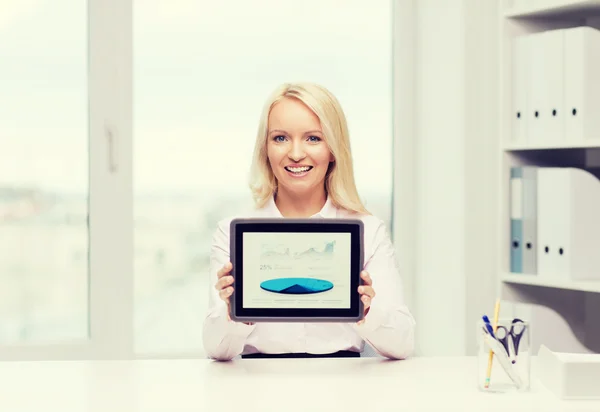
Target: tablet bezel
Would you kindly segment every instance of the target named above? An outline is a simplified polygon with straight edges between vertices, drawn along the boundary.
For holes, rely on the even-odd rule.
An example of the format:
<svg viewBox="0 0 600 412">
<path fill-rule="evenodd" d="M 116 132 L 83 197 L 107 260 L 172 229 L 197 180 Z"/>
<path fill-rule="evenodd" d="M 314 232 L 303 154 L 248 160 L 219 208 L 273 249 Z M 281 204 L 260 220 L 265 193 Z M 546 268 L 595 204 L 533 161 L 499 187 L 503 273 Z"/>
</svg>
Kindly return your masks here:
<svg viewBox="0 0 600 412">
<path fill-rule="evenodd" d="M 359 275 L 363 268 L 364 242 L 364 226 L 361 219 L 310 219 L 270 218 L 236 218 L 230 222 L 230 258 L 232 265 L 231 274 L 234 278 L 233 287 L 234 291 L 230 298 L 230 316 L 232 320 L 240 322 L 356 322 L 364 318 L 364 306 L 357 288 L 364 283 Z M 242 308 L 243 284 L 243 236 L 244 232 L 283 233 L 287 232 L 304 233 L 351 233 L 351 268 L 350 309 L 296 308 Z"/>
</svg>

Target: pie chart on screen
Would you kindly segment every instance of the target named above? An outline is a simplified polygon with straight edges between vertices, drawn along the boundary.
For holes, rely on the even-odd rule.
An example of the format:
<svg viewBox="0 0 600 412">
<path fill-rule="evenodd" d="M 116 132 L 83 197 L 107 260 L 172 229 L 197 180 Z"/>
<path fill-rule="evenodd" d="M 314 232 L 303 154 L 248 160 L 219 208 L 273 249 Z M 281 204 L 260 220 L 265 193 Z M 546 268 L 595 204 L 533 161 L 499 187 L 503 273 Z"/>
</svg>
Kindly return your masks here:
<svg viewBox="0 0 600 412">
<path fill-rule="evenodd" d="M 320 293 L 332 289 L 333 285 L 331 282 L 319 279 L 311 278 L 281 278 L 277 279 L 273 279 L 265 281 L 260 284 L 261 289 L 271 292 L 282 294 L 311 294 Z"/>
</svg>

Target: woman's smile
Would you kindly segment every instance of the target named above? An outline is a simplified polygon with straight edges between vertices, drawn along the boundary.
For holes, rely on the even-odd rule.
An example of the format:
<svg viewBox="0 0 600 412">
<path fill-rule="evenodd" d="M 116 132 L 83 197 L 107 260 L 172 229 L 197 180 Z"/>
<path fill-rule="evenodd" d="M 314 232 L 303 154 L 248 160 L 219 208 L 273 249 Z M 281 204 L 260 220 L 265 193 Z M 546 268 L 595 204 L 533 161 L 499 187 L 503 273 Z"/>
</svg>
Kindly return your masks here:
<svg viewBox="0 0 600 412">
<path fill-rule="evenodd" d="M 307 175 L 313 168 L 313 166 L 297 165 L 290 165 L 283 168 L 288 172 L 290 176 L 297 178 L 303 177 Z"/>
</svg>

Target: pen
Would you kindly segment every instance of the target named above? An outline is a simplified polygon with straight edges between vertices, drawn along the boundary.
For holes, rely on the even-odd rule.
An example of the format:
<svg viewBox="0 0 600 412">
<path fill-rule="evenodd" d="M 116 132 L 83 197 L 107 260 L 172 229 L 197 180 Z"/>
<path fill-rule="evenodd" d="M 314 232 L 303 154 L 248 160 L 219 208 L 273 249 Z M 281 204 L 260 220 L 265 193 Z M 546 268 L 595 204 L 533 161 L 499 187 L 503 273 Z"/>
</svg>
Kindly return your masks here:
<svg viewBox="0 0 600 412">
<path fill-rule="evenodd" d="M 485 388 L 488 388 L 489 386 L 490 379 L 492 367 L 493 357 L 494 354 L 492 350 L 490 350 L 488 360 L 488 364 L 485 384 Z M 494 334 L 495 333 L 498 321 L 499 314 L 500 308 L 500 299 L 497 299 L 496 301 L 494 313 L 494 317 L 493 332 Z M 486 322 L 486 326 L 490 324 Z M 493 333 L 492 335 L 490 336 L 494 337 Z"/>
<path fill-rule="evenodd" d="M 490 335 L 495 338 L 494 330 L 490 324 L 489 318 L 485 315 L 482 318 L 484 322 L 486 328 Z"/>
</svg>

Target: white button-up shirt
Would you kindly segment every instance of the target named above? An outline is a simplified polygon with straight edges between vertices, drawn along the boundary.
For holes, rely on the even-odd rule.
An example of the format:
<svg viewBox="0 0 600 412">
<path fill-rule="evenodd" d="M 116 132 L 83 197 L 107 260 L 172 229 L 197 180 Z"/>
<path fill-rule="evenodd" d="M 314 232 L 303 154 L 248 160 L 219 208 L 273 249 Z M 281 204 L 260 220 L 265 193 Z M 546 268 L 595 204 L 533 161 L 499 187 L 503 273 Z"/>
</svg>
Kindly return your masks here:
<svg viewBox="0 0 600 412">
<path fill-rule="evenodd" d="M 376 296 L 372 299 L 370 308 L 362 324 L 353 323 L 256 323 L 249 325 L 229 320 L 227 314 L 227 306 L 214 287 L 217 281 L 217 272 L 230 260 L 229 245 L 229 228 L 232 218 L 220 220 L 214 235 L 211 251 L 209 281 L 209 305 L 203 328 L 203 340 L 206 353 L 210 359 L 229 360 L 241 354 L 264 353 L 272 354 L 285 353 L 302 353 L 323 354 L 346 350 L 362 352 L 366 341 L 381 355 L 393 359 L 403 359 L 410 355 L 414 349 L 415 321 L 404 302 L 401 279 L 392 242 L 383 221 L 371 215 L 352 216 L 346 211 L 335 207 L 328 199 L 321 211 L 311 218 L 340 218 L 359 217 L 364 223 L 364 268 L 371 276 Z M 261 209 L 256 210 L 244 217 L 283 217 L 272 199 Z"/>
</svg>

